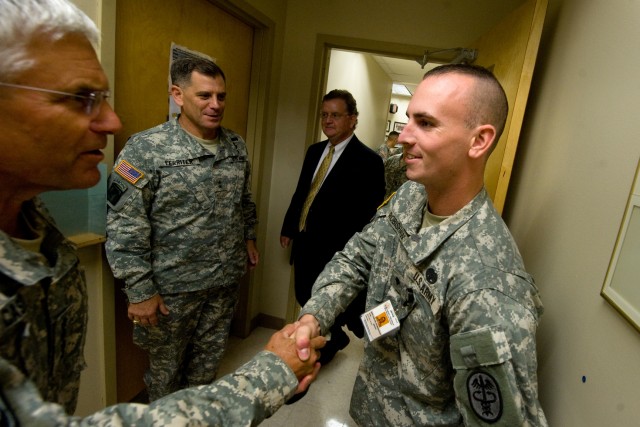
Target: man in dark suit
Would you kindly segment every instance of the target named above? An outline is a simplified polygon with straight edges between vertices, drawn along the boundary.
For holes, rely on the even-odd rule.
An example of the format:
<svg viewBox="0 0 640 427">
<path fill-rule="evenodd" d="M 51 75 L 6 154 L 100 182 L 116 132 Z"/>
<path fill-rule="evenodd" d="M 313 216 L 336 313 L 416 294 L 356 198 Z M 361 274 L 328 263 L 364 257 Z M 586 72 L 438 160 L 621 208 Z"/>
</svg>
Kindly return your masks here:
<svg viewBox="0 0 640 427">
<path fill-rule="evenodd" d="M 295 293 L 298 304 L 303 305 L 310 299 L 313 284 L 325 265 L 337 251 L 341 250 L 352 235 L 360 230 L 368 223 L 383 200 L 385 189 L 384 167 L 380 156 L 361 142 L 354 134 L 358 113 L 355 99 L 347 90 L 333 90 L 323 97 L 321 113 L 322 129 L 328 140 L 311 145 L 307 151 L 297 186 L 284 220 L 280 240 L 281 246 L 286 249 L 293 240 L 291 259 L 294 266 Z M 361 338 L 365 332 L 359 317 L 364 311 L 366 296 L 363 292 L 337 319 L 331 330 L 330 339 L 322 350 L 320 361 L 324 366 L 333 359 L 335 353 L 348 345 L 349 339 L 341 327 L 345 325 L 357 336 Z"/>
</svg>

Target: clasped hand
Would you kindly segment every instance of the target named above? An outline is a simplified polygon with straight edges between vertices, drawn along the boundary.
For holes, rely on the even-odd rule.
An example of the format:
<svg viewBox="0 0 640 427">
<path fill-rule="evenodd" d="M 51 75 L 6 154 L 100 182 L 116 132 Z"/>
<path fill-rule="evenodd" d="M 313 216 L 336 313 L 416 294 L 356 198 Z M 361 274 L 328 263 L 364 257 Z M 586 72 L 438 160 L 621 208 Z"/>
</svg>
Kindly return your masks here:
<svg viewBox="0 0 640 427">
<path fill-rule="evenodd" d="M 265 349 L 274 353 L 280 357 L 292 369 L 299 381 L 296 393 L 304 392 L 316 378 L 320 368 L 320 364 L 318 361 L 320 354 L 318 350 L 325 346 L 326 341 L 324 337 L 318 335 L 319 328 L 310 323 L 303 318 L 299 321 L 285 326 L 282 330 L 272 335 Z M 314 321 L 316 319 L 310 316 Z"/>
</svg>

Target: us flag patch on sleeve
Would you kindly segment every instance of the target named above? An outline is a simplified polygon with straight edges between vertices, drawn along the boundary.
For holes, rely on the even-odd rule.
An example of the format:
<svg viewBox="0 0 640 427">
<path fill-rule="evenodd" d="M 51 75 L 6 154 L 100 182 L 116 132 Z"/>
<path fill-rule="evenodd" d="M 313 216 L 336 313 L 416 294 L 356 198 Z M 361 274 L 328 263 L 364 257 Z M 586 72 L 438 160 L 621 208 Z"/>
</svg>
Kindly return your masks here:
<svg viewBox="0 0 640 427">
<path fill-rule="evenodd" d="M 119 164 L 113 170 L 118 173 L 124 179 L 132 184 L 134 184 L 140 179 L 144 176 L 144 173 L 137 169 L 125 160 L 121 160 Z"/>
</svg>

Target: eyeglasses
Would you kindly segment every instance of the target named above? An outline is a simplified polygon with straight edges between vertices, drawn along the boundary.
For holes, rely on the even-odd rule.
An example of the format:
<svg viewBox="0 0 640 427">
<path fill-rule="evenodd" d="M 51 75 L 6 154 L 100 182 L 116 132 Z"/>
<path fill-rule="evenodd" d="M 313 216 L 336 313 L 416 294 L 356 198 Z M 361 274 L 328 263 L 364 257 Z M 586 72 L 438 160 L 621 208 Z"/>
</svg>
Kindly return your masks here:
<svg viewBox="0 0 640 427">
<path fill-rule="evenodd" d="M 77 98 L 82 104 L 85 114 L 92 117 L 97 115 L 103 102 L 110 97 L 110 91 L 106 90 L 89 90 L 84 94 L 76 94 L 29 86 L 0 82 L 0 86 L 3 86 L 21 89 L 36 91 L 68 96 L 69 97 Z"/>
<path fill-rule="evenodd" d="M 352 114 L 345 113 L 347 114 L 333 113 L 329 113 L 323 112 L 319 115 L 322 120 L 326 120 L 330 118 L 333 120 L 336 120 L 346 116 L 350 116 Z"/>
</svg>

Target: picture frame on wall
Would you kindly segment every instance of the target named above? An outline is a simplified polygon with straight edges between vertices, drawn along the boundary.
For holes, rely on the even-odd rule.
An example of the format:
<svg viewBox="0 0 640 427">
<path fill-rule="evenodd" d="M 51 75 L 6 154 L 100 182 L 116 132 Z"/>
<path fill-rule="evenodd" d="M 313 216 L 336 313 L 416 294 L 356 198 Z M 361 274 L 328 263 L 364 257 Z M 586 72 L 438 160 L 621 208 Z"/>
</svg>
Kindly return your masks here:
<svg viewBox="0 0 640 427">
<path fill-rule="evenodd" d="M 639 161 L 623 218 L 611 258 L 604 284 L 600 294 L 629 322 L 640 332 L 640 291 L 637 285 L 637 279 L 640 272 L 640 266 L 637 261 L 640 250 L 640 159 Z"/>
<path fill-rule="evenodd" d="M 390 132 L 391 126 L 391 121 L 389 120 L 387 120 L 386 131 L 387 133 Z"/>
<path fill-rule="evenodd" d="M 395 121 L 397 122 L 394 122 L 394 128 L 393 130 L 399 133 L 402 132 L 403 128 L 405 127 L 407 123 L 399 122 Z"/>
</svg>

